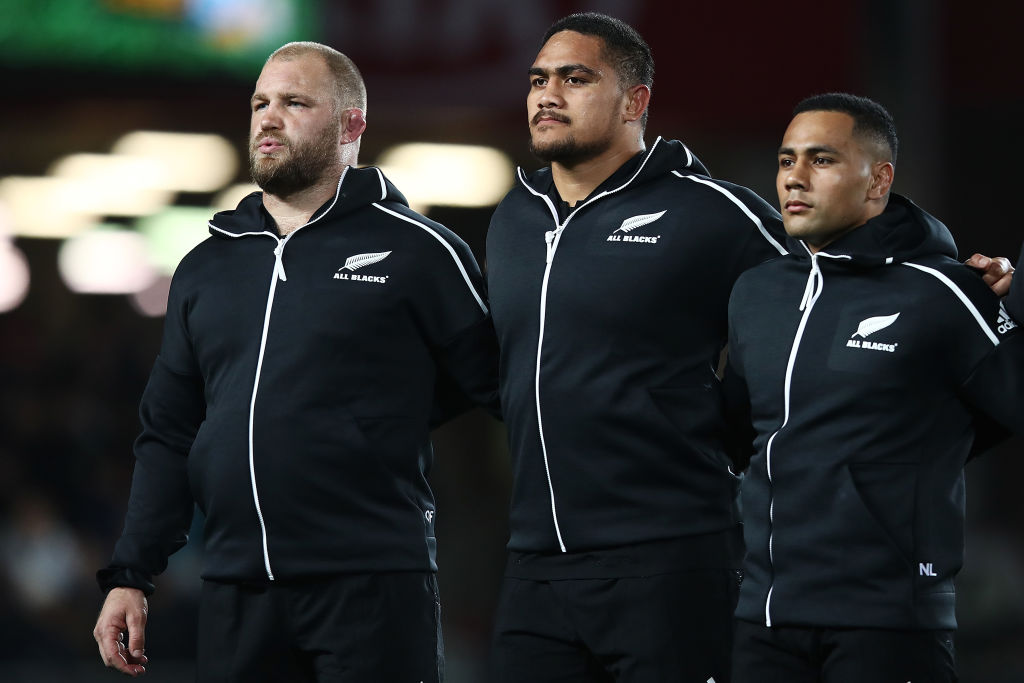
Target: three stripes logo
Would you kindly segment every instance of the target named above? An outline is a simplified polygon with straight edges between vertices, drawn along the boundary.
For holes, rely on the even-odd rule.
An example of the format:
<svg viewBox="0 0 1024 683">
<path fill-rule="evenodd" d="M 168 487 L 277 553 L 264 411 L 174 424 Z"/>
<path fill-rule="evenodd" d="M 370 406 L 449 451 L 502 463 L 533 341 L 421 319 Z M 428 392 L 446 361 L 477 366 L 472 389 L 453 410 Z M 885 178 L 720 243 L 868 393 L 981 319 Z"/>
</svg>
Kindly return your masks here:
<svg viewBox="0 0 1024 683">
<path fill-rule="evenodd" d="M 1017 327 L 1019 325 L 1010 316 L 1006 309 L 1004 304 L 1000 301 L 997 323 L 997 330 L 1000 335 L 1004 335 Z"/>
<path fill-rule="evenodd" d="M 334 275 L 332 279 L 365 282 L 370 282 L 378 284 L 385 284 L 390 275 L 362 275 L 354 272 L 361 268 L 381 262 L 389 256 L 392 251 L 359 254 L 348 257 L 342 267 Z"/>
</svg>

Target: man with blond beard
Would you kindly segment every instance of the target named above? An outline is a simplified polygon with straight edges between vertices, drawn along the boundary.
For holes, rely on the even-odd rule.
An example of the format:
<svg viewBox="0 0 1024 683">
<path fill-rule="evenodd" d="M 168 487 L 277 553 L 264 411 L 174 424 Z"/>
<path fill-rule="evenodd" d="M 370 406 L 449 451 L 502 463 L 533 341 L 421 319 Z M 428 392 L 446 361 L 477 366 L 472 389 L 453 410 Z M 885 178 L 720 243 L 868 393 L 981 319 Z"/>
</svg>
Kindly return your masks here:
<svg viewBox="0 0 1024 683">
<path fill-rule="evenodd" d="M 93 633 L 105 664 L 132 676 L 145 673 L 146 598 L 169 555 L 185 544 L 195 503 L 205 515 L 203 584 L 199 620 L 198 681 L 437 682 L 444 678 L 435 559 L 435 507 L 426 478 L 433 457 L 428 439 L 440 379 L 480 403 L 494 403 L 494 341 L 479 270 L 466 244 L 447 229 L 414 212 L 377 168 L 356 168 L 360 137 L 365 128 L 366 91 L 356 66 L 340 52 L 316 43 L 291 43 L 274 52 L 264 65 L 251 100 L 250 152 L 252 177 L 264 192 L 248 195 L 235 210 L 217 214 L 209 224 L 211 236 L 184 258 L 174 275 L 161 349 L 141 403 L 142 432 L 135 445 L 135 468 L 125 527 L 109 566 L 97 574 L 101 587 L 109 592 Z"/>
</svg>

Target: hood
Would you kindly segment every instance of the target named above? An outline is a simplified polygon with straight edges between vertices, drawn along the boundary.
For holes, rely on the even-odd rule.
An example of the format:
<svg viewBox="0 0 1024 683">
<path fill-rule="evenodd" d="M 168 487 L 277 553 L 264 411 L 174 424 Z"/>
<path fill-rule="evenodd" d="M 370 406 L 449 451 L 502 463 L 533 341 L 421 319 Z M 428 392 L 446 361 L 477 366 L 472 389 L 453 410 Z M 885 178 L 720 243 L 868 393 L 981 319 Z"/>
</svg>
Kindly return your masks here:
<svg viewBox="0 0 1024 683">
<path fill-rule="evenodd" d="M 408 202 L 398 189 L 389 181 L 377 167 L 356 168 L 347 166 L 339 178 L 335 194 L 313 214 L 308 224 L 318 221 L 325 216 L 339 217 L 375 202 L 398 203 L 408 207 Z M 216 236 L 236 237 L 248 234 L 264 232 L 277 233 L 273 220 L 263 205 L 263 192 L 255 192 L 244 197 L 235 209 L 216 213 L 209 223 L 210 233 Z"/>
<path fill-rule="evenodd" d="M 625 164 L 597 188 L 592 194 L 615 191 L 632 183 L 642 183 L 672 171 L 693 175 L 710 176 L 708 170 L 689 148 L 678 140 L 666 140 L 659 136 L 649 149 L 639 154 Z M 550 167 L 546 167 L 530 173 L 519 167 L 517 174 L 520 181 L 538 193 L 547 194 L 551 192 L 553 181 Z M 620 174 L 627 167 L 631 168 L 632 172 Z M 639 158 L 639 166 L 632 166 Z"/>
<path fill-rule="evenodd" d="M 849 256 L 847 262 L 865 266 L 877 266 L 906 261 L 926 256 L 942 255 L 957 259 L 957 249 L 952 235 L 943 223 L 923 210 L 906 197 L 891 192 L 885 211 L 830 244 L 822 251 L 832 255 Z M 809 250 L 803 241 L 788 237 L 787 245 L 791 253 L 803 257 L 809 257 Z"/>
</svg>

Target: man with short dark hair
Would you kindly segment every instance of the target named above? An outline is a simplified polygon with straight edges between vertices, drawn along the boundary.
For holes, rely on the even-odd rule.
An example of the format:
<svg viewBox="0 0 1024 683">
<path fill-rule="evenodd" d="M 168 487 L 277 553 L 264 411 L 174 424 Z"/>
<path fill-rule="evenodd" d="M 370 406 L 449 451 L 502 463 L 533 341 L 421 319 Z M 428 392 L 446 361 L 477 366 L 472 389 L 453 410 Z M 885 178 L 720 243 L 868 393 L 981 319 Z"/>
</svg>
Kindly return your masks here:
<svg viewBox="0 0 1024 683">
<path fill-rule="evenodd" d="M 195 503 L 205 515 L 203 584 L 198 631 L 198 681 L 436 683 L 444 678 L 435 556 L 435 507 L 426 478 L 433 457 L 428 437 L 440 379 L 481 403 L 493 404 L 496 381 L 493 335 L 479 270 L 467 245 L 442 226 L 410 210 L 401 193 L 375 168 L 357 168 L 358 143 L 365 128 L 366 91 L 355 65 L 341 53 L 316 43 L 292 43 L 275 52 L 264 65 L 251 100 L 250 155 L 252 177 L 263 189 L 210 221 L 211 236 L 186 256 L 173 277 L 161 349 L 141 403 L 143 431 L 135 445 L 135 468 L 124 531 L 109 566 L 97 576 L 108 593 L 93 633 L 105 664 L 132 676 L 145 673 L 146 598 L 169 556 L 185 544 Z"/>
<path fill-rule="evenodd" d="M 501 353 L 501 396 L 514 470 L 508 563 L 495 627 L 495 679 L 506 683 L 559 681 L 645 683 L 727 681 L 732 623 L 742 549 L 736 499 L 738 478 L 729 470 L 717 367 L 726 332 L 726 304 L 733 282 L 743 270 L 783 252 L 778 214 L 750 190 L 712 178 L 685 144 L 658 138 L 648 150 L 643 135 L 655 69 L 649 48 L 635 30 L 618 20 L 601 14 L 579 14 L 553 24 L 529 72 L 528 115 L 531 151 L 551 166 L 529 175 L 520 169 L 516 186 L 496 209 L 487 238 L 488 284 Z"/>
<path fill-rule="evenodd" d="M 906 198 L 892 192 L 897 149 L 895 126 L 887 111 L 873 100 L 841 93 L 810 97 L 798 104 L 778 152 L 777 190 L 790 253 L 750 270 L 738 279 L 729 303 L 729 387 L 740 389 L 733 402 L 741 421 L 754 425 L 754 455 L 741 489 L 747 554 L 737 614 L 733 680 L 742 683 L 859 683 L 865 681 L 954 681 L 954 578 L 963 563 L 964 466 L 974 446 L 979 414 L 1020 435 L 1024 428 L 1024 336 L 982 278 L 956 260 L 956 247 L 946 227 Z"/>
</svg>

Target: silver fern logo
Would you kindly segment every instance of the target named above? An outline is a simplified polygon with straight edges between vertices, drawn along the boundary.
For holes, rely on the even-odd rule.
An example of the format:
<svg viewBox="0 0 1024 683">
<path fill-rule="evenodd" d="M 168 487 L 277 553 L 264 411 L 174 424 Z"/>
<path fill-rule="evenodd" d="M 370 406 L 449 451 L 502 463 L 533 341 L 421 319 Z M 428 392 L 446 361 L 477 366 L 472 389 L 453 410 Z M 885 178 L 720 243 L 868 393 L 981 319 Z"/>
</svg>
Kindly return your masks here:
<svg viewBox="0 0 1024 683">
<path fill-rule="evenodd" d="M 891 315 L 871 317 L 861 321 L 856 332 L 851 336 L 864 338 L 893 324 L 899 316 L 899 312 Z"/>
<path fill-rule="evenodd" d="M 368 253 L 355 255 L 348 257 L 341 270 L 345 270 L 354 271 L 365 266 L 380 262 L 390 255 L 391 251 L 386 252 Z"/>
<path fill-rule="evenodd" d="M 386 252 L 364 253 L 351 256 L 347 258 L 343 266 L 334 274 L 333 279 L 384 284 L 390 276 L 386 275 L 366 275 L 356 274 L 355 271 L 366 266 L 378 263 L 387 258 L 392 252 L 387 250 Z"/>
<path fill-rule="evenodd" d="M 650 224 L 660 219 L 668 211 L 665 210 L 657 213 L 644 214 L 631 217 L 624 220 L 620 226 L 608 236 L 607 241 L 612 242 L 626 242 L 656 244 L 660 238 L 660 235 L 650 236 L 632 235 L 630 233 L 639 228 Z"/>
<path fill-rule="evenodd" d="M 856 330 L 846 344 L 847 348 L 856 348 L 875 351 L 895 352 L 899 342 L 894 343 L 867 341 L 867 337 L 879 331 L 889 327 L 899 318 L 900 312 L 890 315 L 869 317 L 860 322 Z"/>
</svg>

